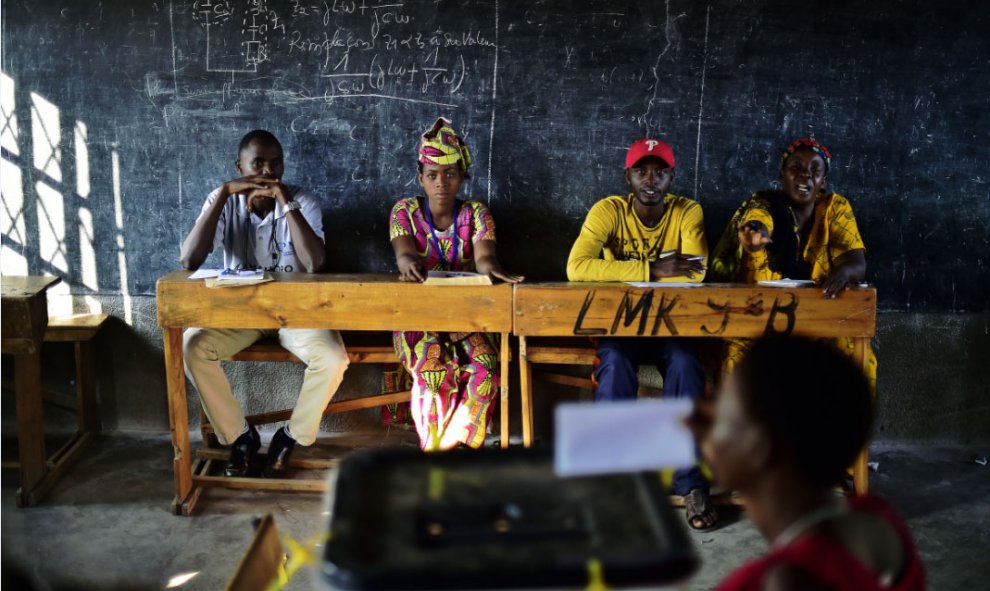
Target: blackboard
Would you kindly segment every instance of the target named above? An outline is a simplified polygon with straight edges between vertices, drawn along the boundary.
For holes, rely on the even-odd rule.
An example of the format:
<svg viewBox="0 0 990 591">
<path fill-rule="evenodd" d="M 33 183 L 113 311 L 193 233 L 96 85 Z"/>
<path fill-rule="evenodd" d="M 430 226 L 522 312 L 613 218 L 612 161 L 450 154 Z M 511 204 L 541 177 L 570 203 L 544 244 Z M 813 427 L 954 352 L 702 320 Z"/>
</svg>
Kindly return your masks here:
<svg viewBox="0 0 990 591">
<path fill-rule="evenodd" d="M 774 183 L 779 150 L 796 137 L 813 134 L 834 152 L 831 187 L 852 200 L 868 250 L 869 279 L 879 287 L 883 309 L 986 311 L 990 284 L 990 207 L 987 136 L 990 125 L 990 4 L 974 1 L 934 4 L 918 0 L 862 2 L 695 1 L 315 0 L 203 0 L 78 2 L 36 0 L 3 2 L 3 268 L 18 264 L 63 276 L 80 293 L 153 294 L 156 278 L 177 267 L 179 247 L 210 190 L 235 175 L 236 142 L 248 130 L 263 126 L 280 137 L 287 153 L 286 179 L 309 187 L 322 197 L 331 272 L 378 272 L 395 270 L 387 235 L 387 214 L 395 199 L 417 193 L 414 153 L 418 134 L 440 114 L 453 119 L 477 159 L 462 196 L 486 201 L 495 215 L 504 266 L 538 280 L 562 279 L 568 250 L 590 205 L 605 195 L 624 192 L 623 156 L 632 139 L 658 133 L 675 147 L 678 169 L 673 191 L 701 201 L 712 246 L 736 205 L 749 193 Z"/>
</svg>

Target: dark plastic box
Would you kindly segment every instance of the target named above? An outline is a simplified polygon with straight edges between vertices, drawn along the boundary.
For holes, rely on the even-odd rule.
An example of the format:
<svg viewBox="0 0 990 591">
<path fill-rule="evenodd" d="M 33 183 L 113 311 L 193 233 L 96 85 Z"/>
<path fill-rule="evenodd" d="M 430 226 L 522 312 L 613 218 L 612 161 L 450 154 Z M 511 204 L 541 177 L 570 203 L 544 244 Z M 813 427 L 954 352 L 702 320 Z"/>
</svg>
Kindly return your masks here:
<svg viewBox="0 0 990 591">
<path fill-rule="evenodd" d="M 415 449 L 363 451 L 343 460 L 331 490 L 330 536 L 325 548 L 321 580 L 329 589 L 366 590 L 514 589 L 548 587 L 585 588 L 598 567 L 607 586 L 654 586 L 679 581 L 692 573 L 699 562 L 680 518 L 676 517 L 657 473 L 647 473 L 562 479 L 553 474 L 551 453 L 542 449 L 474 450 L 427 454 Z"/>
</svg>

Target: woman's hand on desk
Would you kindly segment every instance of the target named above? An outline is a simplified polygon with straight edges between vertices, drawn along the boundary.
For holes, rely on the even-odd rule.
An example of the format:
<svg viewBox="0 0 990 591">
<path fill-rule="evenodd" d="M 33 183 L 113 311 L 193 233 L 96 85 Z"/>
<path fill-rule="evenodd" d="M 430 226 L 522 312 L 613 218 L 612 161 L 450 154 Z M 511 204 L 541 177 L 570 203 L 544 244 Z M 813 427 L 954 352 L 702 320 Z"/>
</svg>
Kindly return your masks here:
<svg viewBox="0 0 990 591">
<path fill-rule="evenodd" d="M 524 281 L 524 276 L 520 275 L 510 274 L 499 268 L 494 268 L 489 270 L 488 274 L 493 281 L 498 280 L 508 283 L 518 283 Z"/>
<path fill-rule="evenodd" d="M 857 283 L 865 279 L 866 264 L 864 250 L 860 248 L 845 252 L 835 259 L 834 266 L 832 270 L 822 283 L 822 288 L 824 296 L 829 299 L 836 297 L 839 293 L 851 284 Z"/>
<path fill-rule="evenodd" d="M 397 261 L 399 269 L 399 280 L 409 282 L 421 282 L 425 281 L 427 273 L 421 260 L 418 256 L 412 255 L 401 255 Z"/>
<path fill-rule="evenodd" d="M 496 244 L 494 240 L 481 240 L 475 244 L 475 251 L 474 256 L 476 272 L 487 275 L 494 283 L 497 279 L 507 283 L 519 283 L 525 278 L 520 275 L 511 274 L 507 272 L 502 268 L 497 256 L 496 249 Z"/>
</svg>

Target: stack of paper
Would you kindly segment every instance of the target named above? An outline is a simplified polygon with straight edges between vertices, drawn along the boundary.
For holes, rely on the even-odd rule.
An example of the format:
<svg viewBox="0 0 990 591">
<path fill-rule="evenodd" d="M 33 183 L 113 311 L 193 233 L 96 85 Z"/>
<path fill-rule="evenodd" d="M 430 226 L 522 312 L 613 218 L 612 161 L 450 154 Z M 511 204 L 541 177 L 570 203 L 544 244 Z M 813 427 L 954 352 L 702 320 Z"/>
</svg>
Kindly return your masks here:
<svg viewBox="0 0 990 591">
<path fill-rule="evenodd" d="M 785 288 L 808 287 L 814 286 L 815 282 L 811 280 L 797 279 L 793 279 L 783 278 L 785 279 L 773 280 L 764 280 L 758 281 L 758 284 L 762 286 L 781 287 Z"/>
<path fill-rule="evenodd" d="M 703 287 L 703 283 L 683 282 L 642 282 L 626 281 L 625 283 L 634 287 L 645 288 L 688 288 Z"/>
<path fill-rule="evenodd" d="M 492 285 L 492 280 L 488 275 L 468 272 L 442 271 L 429 271 L 424 284 L 429 285 Z"/>
<path fill-rule="evenodd" d="M 225 270 L 221 272 L 214 277 L 209 277 L 205 278 L 205 284 L 207 288 L 228 287 L 258 284 L 273 281 L 273 279 L 266 271 L 259 269 L 252 269 L 248 270 Z"/>
</svg>

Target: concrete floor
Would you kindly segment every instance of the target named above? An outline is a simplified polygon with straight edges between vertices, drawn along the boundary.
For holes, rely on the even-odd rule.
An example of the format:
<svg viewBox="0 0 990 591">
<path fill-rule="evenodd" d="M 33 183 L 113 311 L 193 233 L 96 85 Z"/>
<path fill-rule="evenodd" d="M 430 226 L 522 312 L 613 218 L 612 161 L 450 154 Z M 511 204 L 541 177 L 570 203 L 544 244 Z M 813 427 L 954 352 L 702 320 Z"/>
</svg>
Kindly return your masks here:
<svg viewBox="0 0 990 591">
<path fill-rule="evenodd" d="M 196 573 L 176 589 L 222 589 L 252 538 L 252 519 L 271 512 L 280 531 L 304 542 L 323 530 L 322 497 L 311 494 L 274 494 L 214 489 L 203 494 L 195 517 L 176 517 L 168 511 L 172 495 L 171 448 L 167 435 L 139 436 L 115 433 L 100 436 L 39 507 L 20 509 L 15 506 L 16 474 L 6 470 L 2 483 L 2 548 L 4 589 L 24 589 L 10 578 L 16 571 L 29 578 L 38 589 L 105 589 L 126 590 L 165 589 L 173 576 Z M 975 464 L 973 457 L 988 455 L 986 447 L 874 445 L 871 459 L 879 462 L 879 470 L 871 475 L 873 491 L 887 498 L 903 513 L 914 533 L 928 571 L 930 590 L 981 589 L 990 577 L 990 468 Z M 710 589 L 732 569 L 765 550 L 765 544 L 745 517 L 727 518 L 728 524 L 713 533 L 691 534 L 704 562 L 698 573 L 678 589 Z M 320 445 L 408 445 L 410 434 L 394 431 L 321 439 Z M 303 569 L 286 588 L 302 590 L 314 588 L 315 573 Z"/>
</svg>

